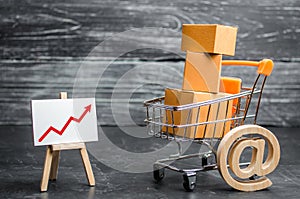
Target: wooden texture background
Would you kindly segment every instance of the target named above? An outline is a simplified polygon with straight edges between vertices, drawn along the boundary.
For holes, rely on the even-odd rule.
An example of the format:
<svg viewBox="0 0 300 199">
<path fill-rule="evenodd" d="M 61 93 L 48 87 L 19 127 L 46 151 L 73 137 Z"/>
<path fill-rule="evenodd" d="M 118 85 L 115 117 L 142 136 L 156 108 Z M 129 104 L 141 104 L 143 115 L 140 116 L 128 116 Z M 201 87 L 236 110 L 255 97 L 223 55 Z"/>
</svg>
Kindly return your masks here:
<svg viewBox="0 0 300 199">
<path fill-rule="evenodd" d="M 217 0 L 203 1 L 194 0 L 186 1 L 179 0 L 153 1 L 144 0 L 140 1 L 80 0 L 49 0 L 45 1 L 29 0 L 22 1 L 16 0 L 0 1 L 0 125 L 11 125 L 31 124 L 30 100 L 37 99 L 57 98 L 60 91 L 67 91 L 71 96 L 95 96 L 97 103 L 97 112 L 100 124 L 111 125 L 119 124 L 128 125 L 128 112 L 133 121 L 143 125 L 144 113 L 142 102 L 147 99 L 162 95 L 165 87 L 180 87 L 184 63 L 182 54 L 177 54 L 179 48 L 181 36 L 181 26 L 185 23 L 213 23 L 238 26 L 239 30 L 235 57 L 225 57 L 225 59 L 236 59 L 259 60 L 263 58 L 272 58 L 275 62 L 275 69 L 272 75 L 268 80 L 258 123 L 265 125 L 286 126 L 300 126 L 300 97 L 299 93 L 300 81 L 299 74 L 300 68 L 300 0 L 253 0 L 247 1 L 233 0 L 221 1 Z M 223 73 L 236 76 L 248 77 L 248 72 L 244 70 L 227 69 Z M 155 27 L 150 30 L 144 27 Z M 129 31 L 135 28 L 136 32 Z M 166 32 L 162 28 L 167 28 Z M 128 52 L 128 43 L 130 48 Z M 122 54 L 116 57 L 118 53 Z"/>
</svg>

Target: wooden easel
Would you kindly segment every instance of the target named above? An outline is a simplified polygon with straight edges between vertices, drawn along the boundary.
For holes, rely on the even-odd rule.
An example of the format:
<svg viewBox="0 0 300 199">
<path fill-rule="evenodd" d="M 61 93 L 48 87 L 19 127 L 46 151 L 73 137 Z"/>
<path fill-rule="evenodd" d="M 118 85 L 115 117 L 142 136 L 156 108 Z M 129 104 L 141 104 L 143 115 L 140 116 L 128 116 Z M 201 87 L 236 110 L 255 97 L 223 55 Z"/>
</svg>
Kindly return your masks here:
<svg viewBox="0 0 300 199">
<path fill-rule="evenodd" d="M 89 185 L 90 186 L 95 186 L 95 180 L 94 176 L 90 162 L 86 148 L 85 143 L 81 142 L 83 143 L 77 143 L 59 144 L 51 145 L 47 146 L 46 155 L 44 165 L 43 174 L 40 187 L 41 192 L 45 192 L 48 188 L 48 184 L 49 180 L 55 181 L 57 178 L 58 169 L 60 153 L 61 150 L 66 150 L 79 149 L 84 166 Z M 67 99 L 67 93 L 65 92 L 61 92 L 60 94 L 60 98 L 63 99 Z"/>
</svg>

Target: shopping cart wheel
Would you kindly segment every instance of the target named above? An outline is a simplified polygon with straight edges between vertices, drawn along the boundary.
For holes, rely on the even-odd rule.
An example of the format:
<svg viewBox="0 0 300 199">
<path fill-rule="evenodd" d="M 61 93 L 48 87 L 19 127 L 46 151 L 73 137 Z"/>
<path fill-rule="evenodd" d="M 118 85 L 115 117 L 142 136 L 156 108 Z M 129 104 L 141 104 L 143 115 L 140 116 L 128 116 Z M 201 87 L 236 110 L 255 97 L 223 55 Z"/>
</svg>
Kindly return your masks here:
<svg viewBox="0 0 300 199">
<path fill-rule="evenodd" d="M 249 180 L 253 180 L 258 179 L 258 177 L 255 173 L 253 176 L 249 177 Z"/>
<path fill-rule="evenodd" d="M 165 169 L 158 166 L 159 165 L 154 165 L 153 168 L 153 176 L 156 182 L 159 182 L 164 178 L 165 174 Z"/>
<path fill-rule="evenodd" d="M 280 156 L 280 146 L 277 139 L 272 132 L 265 128 L 255 125 L 243 125 L 233 129 L 223 137 L 218 148 L 217 155 L 217 165 L 221 175 L 228 185 L 240 191 L 255 191 L 264 189 L 270 187 L 272 184 L 271 180 L 266 177 L 266 175 L 274 171 L 279 162 Z M 241 168 L 240 158 L 244 150 L 251 149 L 251 159 L 250 164 L 244 165 Z"/>
<path fill-rule="evenodd" d="M 189 192 L 193 191 L 196 185 L 196 173 L 192 172 L 188 173 L 184 173 L 183 178 L 183 186 L 185 190 Z"/>
</svg>

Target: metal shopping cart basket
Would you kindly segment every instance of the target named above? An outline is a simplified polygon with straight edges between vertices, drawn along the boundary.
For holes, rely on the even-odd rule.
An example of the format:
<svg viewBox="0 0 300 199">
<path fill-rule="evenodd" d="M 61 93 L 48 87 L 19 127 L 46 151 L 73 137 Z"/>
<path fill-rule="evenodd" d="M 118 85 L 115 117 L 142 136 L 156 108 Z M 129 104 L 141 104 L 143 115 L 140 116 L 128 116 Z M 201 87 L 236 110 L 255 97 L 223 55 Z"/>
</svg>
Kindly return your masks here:
<svg viewBox="0 0 300 199">
<path fill-rule="evenodd" d="M 257 116 L 260 105 L 263 90 L 267 77 L 271 74 L 273 67 L 273 60 L 265 59 L 259 62 L 253 61 L 240 61 L 234 60 L 222 61 L 222 66 L 252 66 L 257 67 L 257 76 L 252 87 L 242 87 L 241 92 L 223 97 L 191 104 L 187 104 L 176 106 L 164 105 L 165 96 L 145 101 L 144 104 L 147 112 L 146 120 L 148 134 L 152 135 L 158 138 L 174 141 L 178 144 L 178 153 L 157 161 L 153 165 L 153 173 L 154 179 L 158 182 L 164 178 L 166 168 L 183 174 L 183 185 L 186 191 L 192 191 L 196 186 L 196 172 L 218 169 L 224 180 L 233 188 L 244 191 L 254 191 L 263 189 L 271 186 L 272 182 L 265 176 L 271 172 L 277 167 L 280 156 L 280 146 L 275 136 L 268 130 L 256 124 Z M 208 148 L 204 152 L 200 152 L 189 154 L 184 153 L 181 145 L 185 142 L 197 143 Z M 200 164 L 192 168 L 178 168 L 175 163 L 179 161 L 197 157 L 201 159 Z M 250 161 L 240 163 L 241 156 L 246 149 L 250 150 Z M 221 109 L 225 110 L 225 116 L 218 118 L 218 114 Z M 202 132 L 200 137 L 198 131 Z M 179 124 L 178 117 L 181 117 Z M 209 116 L 214 113 L 213 117 Z"/>
</svg>

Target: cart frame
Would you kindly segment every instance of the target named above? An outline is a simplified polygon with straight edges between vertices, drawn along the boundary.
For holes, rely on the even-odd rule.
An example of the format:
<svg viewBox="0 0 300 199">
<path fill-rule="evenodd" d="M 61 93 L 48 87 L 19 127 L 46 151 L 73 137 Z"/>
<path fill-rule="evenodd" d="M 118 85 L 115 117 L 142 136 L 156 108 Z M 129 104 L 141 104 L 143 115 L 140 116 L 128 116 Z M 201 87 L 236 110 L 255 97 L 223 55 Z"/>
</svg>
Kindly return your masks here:
<svg viewBox="0 0 300 199">
<path fill-rule="evenodd" d="M 233 94 L 229 96 L 201 102 L 176 106 L 164 105 L 164 96 L 145 101 L 144 105 L 146 108 L 146 116 L 147 130 L 148 134 L 160 138 L 175 141 L 178 145 L 178 153 L 170 156 L 164 159 L 158 160 L 154 163 L 153 170 L 154 179 L 158 182 L 164 178 L 164 169 L 166 168 L 178 172 L 183 173 L 183 186 L 188 191 L 193 191 L 196 184 L 196 173 L 200 171 L 206 171 L 216 169 L 220 169 L 220 165 L 218 165 L 218 150 L 220 150 L 218 146 L 224 136 L 228 137 L 230 133 L 225 132 L 225 124 L 230 122 L 230 130 L 243 126 L 247 127 L 246 123 L 255 125 L 259 128 L 263 128 L 256 125 L 258 113 L 260 106 L 263 91 L 267 78 L 271 74 L 273 67 L 273 60 L 265 59 L 259 62 L 253 61 L 248 61 L 234 60 L 222 61 L 222 66 L 252 66 L 257 67 L 257 76 L 252 87 L 242 87 L 242 91 L 237 94 Z M 234 107 L 235 112 L 232 113 L 232 117 L 213 120 L 208 120 L 199 122 L 198 119 L 202 107 L 208 107 L 208 116 L 212 106 L 217 106 L 219 110 L 221 103 L 227 103 L 226 108 L 226 115 L 230 108 L 229 106 L 229 102 L 235 100 L 237 101 Z M 207 152 L 191 154 L 184 154 L 182 150 L 182 146 L 181 142 L 190 141 L 207 146 L 209 150 Z M 187 169 L 179 168 L 171 164 L 172 162 L 180 160 L 197 157 L 202 158 L 202 165 L 198 168 Z M 175 124 L 174 113 L 184 111 L 188 112 L 186 120 L 184 124 Z M 214 125 L 214 132 L 212 137 L 206 138 L 206 127 L 209 125 Z M 198 126 L 205 126 L 205 129 L 203 138 L 197 138 L 196 133 Z M 216 133 L 216 125 L 222 122 L 224 127 L 220 137 L 215 137 Z M 190 117 L 192 110 L 197 110 L 197 116 L 195 122 L 190 121 Z M 187 135 L 187 129 L 194 127 L 194 135 L 192 138 Z M 177 135 L 176 133 L 178 129 L 183 129 L 184 133 L 183 135 Z M 240 166 L 249 166 L 250 162 L 239 163 Z M 255 181 L 253 175 L 250 179 Z M 225 168 L 230 166 L 226 163 Z M 251 190 L 245 189 L 245 191 L 253 191 Z M 255 107 L 251 107 L 254 103 Z M 162 129 L 166 129 L 163 133 Z M 256 188 L 256 190 L 261 189 L 261 188 Z"/>
</svg>

